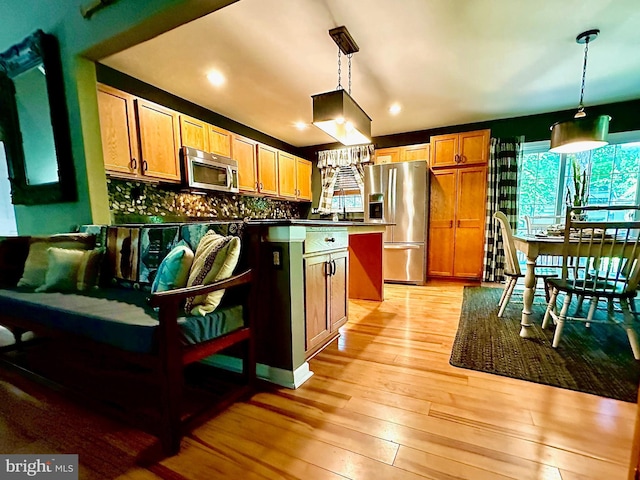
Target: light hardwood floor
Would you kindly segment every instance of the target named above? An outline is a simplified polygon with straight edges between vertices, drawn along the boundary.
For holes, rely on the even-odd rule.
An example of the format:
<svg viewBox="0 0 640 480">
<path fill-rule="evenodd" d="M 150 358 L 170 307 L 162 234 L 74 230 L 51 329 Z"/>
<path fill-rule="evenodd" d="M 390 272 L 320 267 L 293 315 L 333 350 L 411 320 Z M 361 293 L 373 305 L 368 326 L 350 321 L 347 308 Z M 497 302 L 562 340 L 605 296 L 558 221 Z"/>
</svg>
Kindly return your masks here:
<svg viewBox="0 0 640 480">
<path fill-rule="evenodd" d="M 386 285 L 385 302 L 350 301 L 350 318 L 339 339 L 309 362 L 315 375 L 298 390 L 276 389 L 255 394 L 249 401 L 236 404 L 185 437 L 180 455 L 141 467 L 143 451 L 155 443 L 154 437 L 84 409 L 69 399 L 10 372 L 0 372 L 0 453 L 80 453 L 81 478 L 167 479 L 345 479 L 470 479 L 621 480 L 626 478 L 637 405 L 452 367 L 448 362 L 460 312 L 463 286 L 458 283 L 438 282 L 422 287 Z"/>
</svg>

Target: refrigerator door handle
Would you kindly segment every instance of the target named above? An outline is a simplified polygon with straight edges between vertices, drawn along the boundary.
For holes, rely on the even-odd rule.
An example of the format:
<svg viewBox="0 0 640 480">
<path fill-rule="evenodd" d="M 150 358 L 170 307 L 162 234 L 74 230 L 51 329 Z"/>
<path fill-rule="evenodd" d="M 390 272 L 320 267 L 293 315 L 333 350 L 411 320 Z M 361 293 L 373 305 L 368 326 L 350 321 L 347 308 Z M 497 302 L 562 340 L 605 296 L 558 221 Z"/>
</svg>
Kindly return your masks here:
<svg viewBox="0 0 640 480">
<path fill-rule="evenodd" d="M 397 170 L 398 169 L 394 168 L 389 170 L 389 185 L 391 205 L 391 220 L 394 224 L 396 220 L 396 200 L 397 194 L 396 196 L 397 188 Z"/>
<path fill-rule="evenodd" d="M 414 244 L 410 245 L 384 245 L 384 249 L 395 250 L 417 249 L 421 249 L 421 245 L 417 245 Z"/>
</svg>

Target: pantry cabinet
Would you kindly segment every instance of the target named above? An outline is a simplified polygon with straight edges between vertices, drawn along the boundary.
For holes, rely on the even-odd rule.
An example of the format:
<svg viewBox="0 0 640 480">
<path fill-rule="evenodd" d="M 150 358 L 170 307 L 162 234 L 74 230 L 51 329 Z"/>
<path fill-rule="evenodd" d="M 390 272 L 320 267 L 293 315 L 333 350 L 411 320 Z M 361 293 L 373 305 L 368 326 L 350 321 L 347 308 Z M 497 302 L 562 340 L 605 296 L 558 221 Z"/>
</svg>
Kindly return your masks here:
<svg viewBox="0 0 640 480">
<path fill-rule="evenodd" d="M 475 279 L 481 279 L 483 268 L 486 191 L 486 182 L 487 170 L 485 166 L 463 167 L 431 170 L 429 237 L 428 275 L 434 277 L 453 277 Z"/>
<path fill-rule="evenodd" d="M 474 131 L 452 134 L 432 136 L 430 142 L 430 167 L 433 168 L 458 166 L 479 164 L 477 165 L 486 165 L 488 160 L 490 134 L 490 130 L 479 130 Z"/>
</svg>

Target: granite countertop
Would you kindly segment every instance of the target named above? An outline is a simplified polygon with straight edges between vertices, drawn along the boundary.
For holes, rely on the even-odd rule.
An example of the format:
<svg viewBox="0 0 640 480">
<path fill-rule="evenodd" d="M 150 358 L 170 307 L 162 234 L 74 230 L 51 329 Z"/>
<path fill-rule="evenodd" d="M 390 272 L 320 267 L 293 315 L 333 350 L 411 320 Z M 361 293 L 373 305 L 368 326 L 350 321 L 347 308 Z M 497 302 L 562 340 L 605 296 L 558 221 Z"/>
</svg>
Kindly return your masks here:
<svg viewBox="0 0 640 480">
<path fill-rule="evenodd" d="M 333 226 L 338 227 L 343 226 L 347 227 L 370 226 L 381 226 L 394 225 L 393 223 L 385 222 L 368 222 L 356 220 L 343 220 L 337 221 L 317 219 L 250 219 L 246 222 L 251 225 L 288 226 Z"/>
</svg>

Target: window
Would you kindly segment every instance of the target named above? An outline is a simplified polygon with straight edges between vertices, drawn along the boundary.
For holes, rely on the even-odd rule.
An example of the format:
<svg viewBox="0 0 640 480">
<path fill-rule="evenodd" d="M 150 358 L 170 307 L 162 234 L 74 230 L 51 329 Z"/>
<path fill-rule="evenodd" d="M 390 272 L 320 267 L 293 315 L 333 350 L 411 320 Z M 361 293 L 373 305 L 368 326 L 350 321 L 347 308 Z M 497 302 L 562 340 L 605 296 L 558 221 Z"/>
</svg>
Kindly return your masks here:
<svg viewBox="0 0 640 480">
<path fill-rule="evenodd" d="M 610 145 L 599 149 L 575 154 L 556 154 L 548 152 L 549 142 L 532 142 L 524 144 L 523 160 L 519 167 L 518 195 L 519 201 L 519 216 L 518 231 L 526 230 L 524 216 L 536 217 L 549 220 L 547 223 L 557 223 L 558 219 L 565 217 L 567 186 L 573 184 L 571 163 L 575 159 L 582 168 L 588 168 L 590 172 L 590 179 L 588 187 L 588 205 L 621 205 L 638 204 L 639 196 L 638 181 L 640 177 L 640 131 L 609 135 Z M 617 215 L 624 216 L 622 211 Z"/>
<path fill-rule="evenodd" d="M 362 191 L 361 193 L 356 179 L 354 170 L 349 166 L 341 166 L 335 184 L 331 207 L 331 211 L 335 213 L 352 212 L 364 212 Z"/>
</svg>

